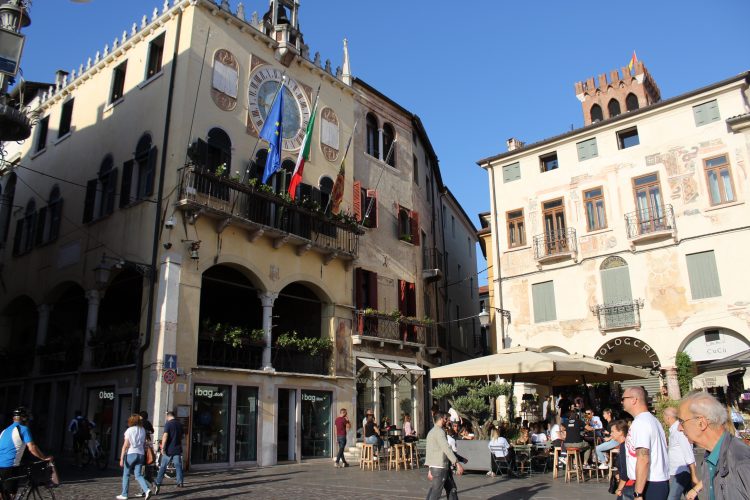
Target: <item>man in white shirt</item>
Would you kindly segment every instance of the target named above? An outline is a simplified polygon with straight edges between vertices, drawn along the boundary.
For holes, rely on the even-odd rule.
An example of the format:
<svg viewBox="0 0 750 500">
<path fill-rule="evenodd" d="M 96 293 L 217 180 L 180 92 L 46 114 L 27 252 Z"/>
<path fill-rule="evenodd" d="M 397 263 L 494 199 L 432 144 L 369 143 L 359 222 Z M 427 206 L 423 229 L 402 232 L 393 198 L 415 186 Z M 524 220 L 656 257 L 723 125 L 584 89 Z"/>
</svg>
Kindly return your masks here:
<svg viewBox="0 0 750 500">
<path fill-rule="evenodd" d="M 688 492 L 693 486 L 699 482 L 696 472 L 695 459 L 693 449 L 684 433 L 679 430 L 679 423 L 677 417 L 677 408 L 669 407 L 664 410 L 664 421 L 669 427 L 669 441 L 668 448 L 670 483 L 670 487 L 669 500 L 681 500 L 683 493 Z"/>
<path fill-rule="evenodd" d="M 634 481 L 634 499 L 657 500 L 667 500 L 669 492 L 669 476 L 668 457 L 665 434 L 660 423 L 648 410 L 645 390 L 641 387 L 630 387 L 625 390 L 621 400 L 624 410 L 634 417 L 625 442 L 627 473 L 629 478 Z"/>
</svg>

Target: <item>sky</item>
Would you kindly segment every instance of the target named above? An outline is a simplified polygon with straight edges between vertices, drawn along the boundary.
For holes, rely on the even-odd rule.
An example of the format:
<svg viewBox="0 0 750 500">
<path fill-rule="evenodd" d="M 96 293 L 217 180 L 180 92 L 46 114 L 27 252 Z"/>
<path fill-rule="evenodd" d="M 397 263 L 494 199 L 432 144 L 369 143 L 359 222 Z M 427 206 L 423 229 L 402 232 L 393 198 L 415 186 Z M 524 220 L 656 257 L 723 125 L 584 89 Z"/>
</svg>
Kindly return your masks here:
<svg viewBox="0 0 750 500">
<path fill-rule="evenodd" d="M 475 227 L 479 227 L 478 213 L 490 210 L 488 176 L 475 162 L 506 151 L 505 141 L 513 136 L 529 144 L 584 125 L 580 103 L 575 96 L 574 83 L 627 65 L 634 50 L 656 80 L 664 100 L 749 70 L 747 24 L 750 14 L 748 0 L 676 1 L 633 0 L 626 3 L 584 3 L 532 0 L 513 2 L 497 0 L 300 0 L 300 27 L 312 54 L 319 50 L 322 60 L 331 59 L 333 69 L 341 64 L 343 39 L 348 38 L 352 73 L 420 117 L 439 159 L 443 180 L 461 204 Z M 86 4 L 66 0 L 33 0 L 30 26 L 23 31 L 27 38 L 21 64 L 24 78 L 33 81 L 53 81 L 56 69 L 73 70 L 116 38 L 156 7 L 161 8 L 162 0 L 89 0 Z M 254 10 L 261 15 L 267 10 L 268 0 L 244 0 L 248 19 Z M 479 272 L 478 284 L 486 284 L 486 272 Z M 487 267 L 479 252 L 478 272 Z M 236 10 L 237 0 L 230 0 L 231 9 Z"/>
</svg>

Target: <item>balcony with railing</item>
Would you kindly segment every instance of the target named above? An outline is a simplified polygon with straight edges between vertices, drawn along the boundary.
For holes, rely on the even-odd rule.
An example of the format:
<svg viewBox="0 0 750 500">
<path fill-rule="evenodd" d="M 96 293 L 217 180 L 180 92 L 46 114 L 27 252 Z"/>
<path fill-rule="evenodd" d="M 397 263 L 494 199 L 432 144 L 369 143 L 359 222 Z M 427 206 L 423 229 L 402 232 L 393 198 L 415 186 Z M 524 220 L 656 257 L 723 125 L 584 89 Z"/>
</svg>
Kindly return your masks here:
<svg viewBox="0 0 750 500">
<path fill-rule="evenodd" d="M 358 310 L 354 312 L 355 328 L 353 335 L 353 340 L 356 345 L 365 341 L 379 343 L 382 347 L 385 343 L 418 348 L 438 348 L 438 336 L 435 324 L 430 321 L 420 321 L 415 319 L 364 310 Z"/>
<path fill-rule="evenodd" d="M 658 210 L 654 209 L 648 209 L 640 210 L 625 214 L 627 236 L 631 244 L 635 244 L 653 240 L 672 238 L 676 238 L 676 228 L 673 207 L 668 204 Z"/>
<path fill-rule="evenodd" d="M 331 374 L 329 369 L 331 356 L 330 352 L 320 352 L 315 354 L 280 348 L 274 349 L 273 363 L 273 368 L 278 372 L 301 373 L 305 374 L 326 375 Z"/>
<path fill-rule="evenodd" d="M 198 365 L 202 366 L 247 369 L 257 370 L 262 368 L 262 355 L 264 347 L 264 343 L 258 342 L 252 343 L 243 341 L 236 344 L 226 342 L 224 338 L 204 333 L 200 333 L 198 343 Z"/>
<path fill-rule="evenodd" d="M 423 262 L 422 277 L 424 281 L 429 282 L 442 279 L 444 263 L 443 258 L 443 253 L 434 247 L 430 248 L 424 246 L 423 251 Z"/>
<path fill-rule="evenodd" d="M 101 342 L 90 344 L 91 356 L 91 367 L 95 369 L 103 369 L 115 367 L 131 365 L 135 364 L 136 353 L 138 346 L 138 338 L 128 340 L 121 340 L 113 342 Z"/>
<path fill-rule="evenodd" d="M 539 265 L 551 262 L 569 259 L 575 259 L 577 254 L 577 244 L 576 231 L 573 227 L 546 232 L 542 234 L 534 236 L 533 241 L 535 259 Z"/>
<path fill-rule="evenodd" d="M 187 165 L 183 170 L 177 208 L 191 212 L 193 216 L 203 215 L 217 219 L 219 231 L 229 223 L 248 229 L 251 242 L 263 235 L 272 239 L 275 249 L 287 244 L 296 246 L 297 254 L 301 255 L 311 249 L 324 255 L 326 263 L 335 258 L 353 260 L 358 255 L 358 240 L 362 231 L 354 221 L 325 214 L 319 211 L 288 200 L 274 193 L 264 186 L 255 186 L 227 178 L 193 165 Z"/>
<path fill-rule="evenodd" d="M 599 330 L 603 332 L 613 330 L 634 329 L 639 330 L 641 326 L 640 310 L 644 304 L 643 299 L 637 299 L 633 300 L 604 304 L 598 304 L 591 307 L 592 313 L 597 316 L 599 324 Z"/>
</svg>

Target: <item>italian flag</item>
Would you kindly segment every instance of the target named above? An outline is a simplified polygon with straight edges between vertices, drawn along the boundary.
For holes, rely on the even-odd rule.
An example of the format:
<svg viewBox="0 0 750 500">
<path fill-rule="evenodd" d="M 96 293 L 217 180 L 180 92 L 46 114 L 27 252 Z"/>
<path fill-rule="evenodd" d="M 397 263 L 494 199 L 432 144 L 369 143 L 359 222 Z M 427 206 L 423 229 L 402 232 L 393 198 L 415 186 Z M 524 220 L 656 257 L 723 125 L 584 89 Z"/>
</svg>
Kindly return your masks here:
<svg viewBox="0 0 750 500">
<path fill-rule="evenodd" d="M 306 132 L 304 137 L 303 144 L 300 150 L 289 186 L 288 192 L 291 199 L 295 200 L 296 190 L 302 179 L 305 162 L 309 159 L 310 149 L 318 101 L 317 97 L 313 108 L 311 117 L 307 125 Z"/>
</svg>

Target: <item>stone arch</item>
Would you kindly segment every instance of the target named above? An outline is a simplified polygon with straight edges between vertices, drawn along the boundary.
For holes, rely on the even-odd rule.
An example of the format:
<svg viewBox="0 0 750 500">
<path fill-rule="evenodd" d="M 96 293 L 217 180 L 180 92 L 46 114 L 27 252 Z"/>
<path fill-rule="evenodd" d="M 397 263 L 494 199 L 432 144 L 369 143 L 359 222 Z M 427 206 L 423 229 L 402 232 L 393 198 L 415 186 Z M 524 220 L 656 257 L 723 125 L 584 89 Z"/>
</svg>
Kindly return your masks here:
<svg viewBox="0 0 750 500">
<path fill-rule="evenodd" d="M 280 281 L 280 283 L 274 288 L 280 291 L 294 283 L 299 283 L 311 289 L 322 303 L 333 303 L 334 301 L 332 292 L 325 283 L 316 282 L 311 280 L 309 275 L 299 274 L 293 274 Z"/>
<path fill-rule="evenodd" d="M 570 354 L 567 350 L 561 347 L 553 345 L 549 345 L 551 346 L 547 346 L 540 348 L 540 351 L 544 353 L 553 353 Z"/>
<path fill-rule="evenodd" d="M 199 270 L 202 276 L 208 270 L 216 266 L 224 266 L 236 270 L 251 282 L 253 286 L 260 291 L 266 291 L 271 289 L 271 284 L 267 282 L 263 275 L 261 270 L 252 263 L 246 262 L 246 258 L 233 254 L 223 253 L 219 256 L 219 260 L 215 262 L 211 259 L 203 259 L 206 265 L 201 265 Z"/>
<path fill-rule="evenodd" d="M 718 360 L 746 350 L 750 349 L 750 339 L 733 329 L 723 326 L 710 326 L 701 328 L 692 332 L 684 338 L 677 349 L 676 353 L 685 352 L 690 355 L 692 362 L 708 362 Z"/>
<path fill-rule="evenodd" d="M 628 336 L 621 336 L 610 339 L 599 347 L 594 354 L 596 359 L 628 365 L 642 367 L 651 370 L 658 370 L 661 366 L 661 362 L 655 349 L 642 339 Z"/>
</svg>

